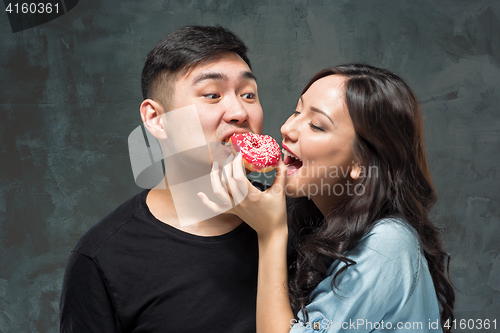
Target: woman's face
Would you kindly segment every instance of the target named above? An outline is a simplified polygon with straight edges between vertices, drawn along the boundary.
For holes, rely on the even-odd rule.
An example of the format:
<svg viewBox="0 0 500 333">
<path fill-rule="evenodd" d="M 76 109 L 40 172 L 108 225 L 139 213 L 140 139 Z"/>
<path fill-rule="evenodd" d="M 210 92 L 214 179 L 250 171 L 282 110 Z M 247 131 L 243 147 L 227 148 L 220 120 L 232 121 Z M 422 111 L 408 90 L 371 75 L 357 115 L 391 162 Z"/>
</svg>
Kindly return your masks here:
<svg viewBox="0 0 500 333">
<path fill-rule="evenodd" d="M 320 210 L 320 201 L 331 202 L 332 197 L 340 197 L 349 191 L 354 192 L 352 176 L 357 173 L 351 174 L 354 164 L 353 142 L 355 138 L 355 131 L 345 103 L 344 77 L 339 75 L 331 75 L 315 81 L 299 100 L 294 114 L 290 116 L 281 129 L 283 137 L 284 161 L 287 166 L 286 194 L 290 197 L 296 197 L 307 196 L 313 199 Z"/>
</svg>

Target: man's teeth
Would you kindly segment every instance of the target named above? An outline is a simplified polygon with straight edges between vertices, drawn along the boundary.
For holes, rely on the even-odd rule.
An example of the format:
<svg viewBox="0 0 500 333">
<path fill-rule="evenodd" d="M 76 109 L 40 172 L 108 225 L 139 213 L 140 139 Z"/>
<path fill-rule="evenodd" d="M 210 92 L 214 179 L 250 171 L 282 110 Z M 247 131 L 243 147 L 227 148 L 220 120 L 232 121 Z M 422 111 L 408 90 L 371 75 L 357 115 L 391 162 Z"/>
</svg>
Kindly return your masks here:
<svg viewBox="0 0 500 333">
<path fill-rule="evenodd" d="M 229 140 L 221 143 L 227 147 L 231 147 L 230 141 Z"/>
<path fill-rule="evenodd" d="M 302 162 L 302 160 L 298 157 L 295 155 L 291 153 L 287 150 L 283 148 L 282 151 L 282 152 L 284 155 L 285 156 L 289 156 L 298 160 Z"/>
</svg>

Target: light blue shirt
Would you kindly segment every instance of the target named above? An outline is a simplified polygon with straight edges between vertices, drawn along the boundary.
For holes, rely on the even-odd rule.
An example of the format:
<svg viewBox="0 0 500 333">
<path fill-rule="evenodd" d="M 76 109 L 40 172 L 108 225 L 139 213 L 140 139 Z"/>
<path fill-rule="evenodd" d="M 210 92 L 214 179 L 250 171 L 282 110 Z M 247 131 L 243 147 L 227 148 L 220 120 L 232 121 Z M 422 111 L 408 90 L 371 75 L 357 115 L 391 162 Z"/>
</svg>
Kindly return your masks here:
<svg viewBox="0 0 500 333">
<path fill-rule="evenodd" d="M 299 321 L 291 324 L 291 333 L 344 332 L 442 332 L 440 323 L 437 297 L 428 266 L 414 229 L 400 219 L 384 219 L 379 221 L 354 249 L 346 253 L 347 257 L 357 262 L 336 278 L 338 289 L 332 292 L 331 284 L 334 274 L 346 264 L 337 260 L 331 266 L 328 272 L 329 276 L 314 289 L 310 296 L 310 303 L 306 306 L 310 320 L 305 324 L 302 312 L 298 314 Z"/>
</svg>

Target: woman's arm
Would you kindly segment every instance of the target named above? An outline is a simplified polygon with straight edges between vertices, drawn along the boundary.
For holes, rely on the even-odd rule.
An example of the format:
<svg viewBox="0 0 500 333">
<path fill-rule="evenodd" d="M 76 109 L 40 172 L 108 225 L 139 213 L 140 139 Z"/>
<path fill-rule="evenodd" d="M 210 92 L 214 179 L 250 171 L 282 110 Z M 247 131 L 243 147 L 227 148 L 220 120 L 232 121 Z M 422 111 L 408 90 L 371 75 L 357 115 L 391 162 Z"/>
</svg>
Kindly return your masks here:
<svg viewBox="0 0 500 333">
<path fill-rule="evenodd" d="M 286 177 L 286 167 L 281 160 L 277 167 L 277 172 L 273 185 L 263 192 L 255 188 L 246 178 L 240 153 L 234 160 L 223 168 L 221 176 L 216 167 L 212 174 L 212 184 L 214 192 L 225 204 L 217 204 L 209 200 L 205 194 L 201 193 L 199 195 L 205 205 L 215 212 L 222 211 L 227 211 L 237 215 L 257 232 L 259 245 L 259 262 L 257 300 L 257 333 L 284 333 L 290 331 L 290 322 L 294 318 L 289 301 L 287 283 L 287 248 L 288 232 L 284 188 Z"/>
<path fill-rule="evenodd" d="M 287 229 L 272 234 L 262 238 L 259 234 L 259 263 L 258 278 L 257 301 L 257 333 L 265 333 L 269 332 L 278 333 L 282 333 L 289 332 L 291 322 L 294 317 L 291 308 L 288 294 L 286 253 L 287 249 Z"/>
</svg>

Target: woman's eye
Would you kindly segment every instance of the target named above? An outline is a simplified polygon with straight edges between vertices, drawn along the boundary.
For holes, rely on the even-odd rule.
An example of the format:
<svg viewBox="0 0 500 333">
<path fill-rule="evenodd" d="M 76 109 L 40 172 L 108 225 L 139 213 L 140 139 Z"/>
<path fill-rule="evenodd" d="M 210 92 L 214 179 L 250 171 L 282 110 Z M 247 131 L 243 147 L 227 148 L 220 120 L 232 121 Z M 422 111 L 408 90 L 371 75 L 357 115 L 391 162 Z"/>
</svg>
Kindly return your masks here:
<svg viewBox="0 0 500 333">
<path fill-rule="evenodd" d="M 310 126 L 313 130 L 318 131 L 324 131 L 321 127 L 317 126 L 312 123 L 309 123 Z"/>
<path fill-rule="evenodd" d="M 221 96 L 215 93 L 211 93 L 213 94 L 207 94 L 203 96 L 210 99 L 217 99 Z"/>
<path fill-rule="evenodd" d="M 248 99 L 255 99 L 255 94 L 253 93 L 246 93 L 242 95 L 243 98 Z"/>
<path fill-rule="evenodd" d="M 298 115 L 301 113 L 299 111 L 295 110 L 293 113 L 293 115 Z"/>
</svg>

